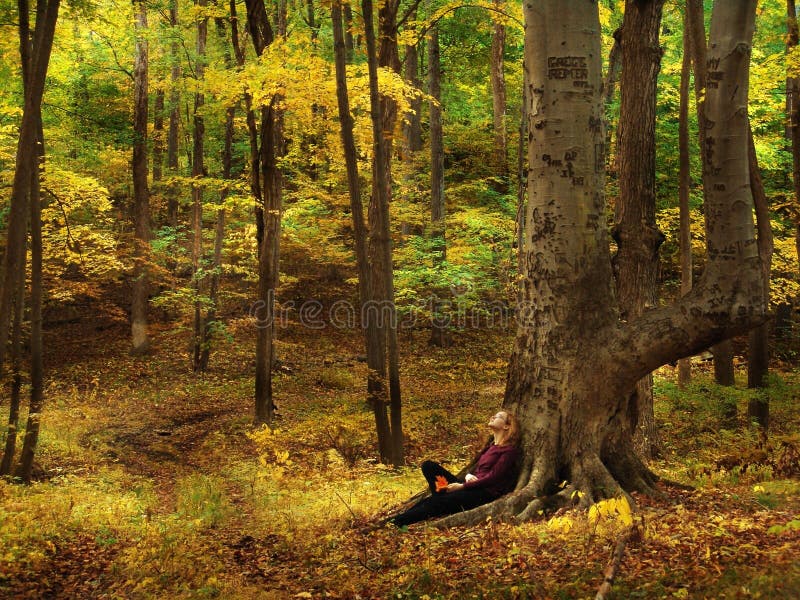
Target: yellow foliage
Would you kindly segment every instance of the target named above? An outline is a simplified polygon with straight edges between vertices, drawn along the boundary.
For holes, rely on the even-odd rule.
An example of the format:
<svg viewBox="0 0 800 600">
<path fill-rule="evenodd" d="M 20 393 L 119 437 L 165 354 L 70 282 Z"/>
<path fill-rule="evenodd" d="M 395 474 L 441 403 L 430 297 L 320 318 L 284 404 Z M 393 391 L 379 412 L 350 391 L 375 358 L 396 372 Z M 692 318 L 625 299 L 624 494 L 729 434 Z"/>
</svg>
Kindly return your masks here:
<svg viewBox="0 0 800 600">
<path fill-rule="evenodd" d="M 633 524 L 633 515 L 628 499 L 622 496 L 617 498 L 612 498 L 601 501 L 591 506 L 588 512 L 588 517 L 590 524 L 597 526 L 602 524 L 617 523 L 623 526 L 629 526 Z"/>
</svg>

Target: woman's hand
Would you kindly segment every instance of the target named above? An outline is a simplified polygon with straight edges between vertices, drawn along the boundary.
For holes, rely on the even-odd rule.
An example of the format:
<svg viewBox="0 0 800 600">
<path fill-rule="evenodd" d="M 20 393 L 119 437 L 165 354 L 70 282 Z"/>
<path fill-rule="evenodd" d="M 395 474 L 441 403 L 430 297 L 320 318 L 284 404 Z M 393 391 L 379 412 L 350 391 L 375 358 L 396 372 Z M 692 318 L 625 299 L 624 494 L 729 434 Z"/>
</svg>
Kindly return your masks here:
<svg viewBox="0 0 800 600">
<path fill-rule="evenodd" d="M 451 483 L 447 486 L 446 490 L 448 493 L 460 490 L 464 488 L 464 484 L 456 482 L 455 483 Z"/>
<path fill-rule="evenodd" d="M 478 479 L 476 476 L 470 473 L 468 473 L 465 477 L 465 482 L 470 482 Z"/>
</svg>

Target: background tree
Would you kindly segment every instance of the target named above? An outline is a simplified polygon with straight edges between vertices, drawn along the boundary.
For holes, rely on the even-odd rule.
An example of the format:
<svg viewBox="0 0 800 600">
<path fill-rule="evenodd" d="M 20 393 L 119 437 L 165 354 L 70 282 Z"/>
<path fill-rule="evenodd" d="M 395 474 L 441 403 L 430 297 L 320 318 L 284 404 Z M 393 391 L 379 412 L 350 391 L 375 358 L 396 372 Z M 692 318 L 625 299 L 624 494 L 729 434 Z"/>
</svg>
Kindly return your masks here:
<svg viewBox="0 0 800 600">
<path fill-rule="evenodd" d="M 630 0 L 626 2 L 623 25 L 620 32 L 622 69 L 620 87 L 621 104 L 617 140 L 619 195 L 615 205 L 616 222 L 612 235 L 617 244 L 615 268 L 620 317 L 627 322 L 658 305 L 659 248 L 665 238 L 656 224 L 656 156 L 655 139 L 657 82 L 662 53 L 659 40 L 663 2 L 659 0 L 649 1 Z M 652 375 L 647 375 L 637 386 L 628 403 L 633 428 L 638 446 L 647 458 L 660 454 L 660 443 L 653 410 Z"/>
<path fill-rule="evenodd" d="M 147 24 L 146 4 L 142 1 L 134 1 L 136 31 L 134 68 L 133 72 L 134 102 L 133 128 L 134 134 L 132 167 L 133 183 L 133 191 L 132 220 L 134 224 L 134 241 L 136 254 L 133 277 L 133 285 L 131 301 L 131 318 L 132 350 L 133 354 L 143 354 L 149 350 L 150 342 L 147 330 L 148 324 L 147 312 L 149 291 L 147 265 L 149 260 L 150 219 L 148 179 L 148 43 L 146 38 Z"/>
</svg>

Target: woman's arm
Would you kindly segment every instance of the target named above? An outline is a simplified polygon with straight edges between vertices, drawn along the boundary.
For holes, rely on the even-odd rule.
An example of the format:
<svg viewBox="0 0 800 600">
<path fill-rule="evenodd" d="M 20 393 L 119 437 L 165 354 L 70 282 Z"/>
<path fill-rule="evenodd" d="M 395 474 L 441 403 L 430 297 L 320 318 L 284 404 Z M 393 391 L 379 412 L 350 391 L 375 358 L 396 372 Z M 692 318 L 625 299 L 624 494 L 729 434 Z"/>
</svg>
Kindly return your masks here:
<svg viewBox="0 0 800 600">
<path fill-rule="evenodd" d="M 512 450 L 502 453 L 491 467 L 489 472 L 478 478 L 467 482 L 463 484 L 463 488 L 468 489 L 474 489 L 492 486 L 503 481 L 512 476 L 518 455 L 518 450 L 514 447 Z"/>
</svg>

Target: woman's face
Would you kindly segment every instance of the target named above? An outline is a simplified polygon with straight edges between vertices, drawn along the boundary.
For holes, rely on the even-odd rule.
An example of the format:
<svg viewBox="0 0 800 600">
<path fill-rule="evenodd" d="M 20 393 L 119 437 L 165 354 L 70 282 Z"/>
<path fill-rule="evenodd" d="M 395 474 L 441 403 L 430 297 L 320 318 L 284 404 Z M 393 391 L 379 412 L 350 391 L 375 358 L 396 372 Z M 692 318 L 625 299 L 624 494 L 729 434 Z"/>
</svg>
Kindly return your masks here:
<svg viewBox="0 0 800 600">
<path fill-rule="evenodd" d="M 499 431 L 499 430 L 508 429 L 509 427 L 507 420 L 507 413 L 504 411 L 499 411 L 493 416 L 489 419 L 488 425 L 491 429 Z"/>
</svg>

